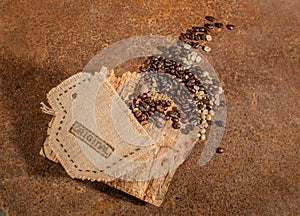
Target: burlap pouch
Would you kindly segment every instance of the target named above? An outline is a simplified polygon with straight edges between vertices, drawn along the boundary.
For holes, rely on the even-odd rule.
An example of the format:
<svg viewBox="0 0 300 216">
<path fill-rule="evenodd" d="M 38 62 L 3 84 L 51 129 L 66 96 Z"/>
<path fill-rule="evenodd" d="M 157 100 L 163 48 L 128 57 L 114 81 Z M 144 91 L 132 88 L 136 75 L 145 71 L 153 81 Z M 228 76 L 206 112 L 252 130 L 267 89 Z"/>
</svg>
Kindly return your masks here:
<svg viewBox="0 0 300 216">
<path fill-rule="evenodd" d="M 154 163 L 149 166 L 142 165 L 136 166 L 131 161 L 137 162 L 152 161 L 167 152 L 174 149 L 173 145 L 176 141 L 180 132 L 171 130 L 170 125 L 166 125 L 163 137 L 154 132 L 149 136 L 147 126 L 142 128 L 123 101 L 130 94 L 130 90 L 137 86 L 131 86 L 133 82 L 126 82 L 127 78 L 133 75 L 128 73 L 119 78 L 109 75 L 108 71 L 104 70 L 94 75 L 87 73 L 79 73 L 64 81 L 48 93 L 47 97 L 50 108 L 43 105 L 42 109 L 46 113 L 54 115 L 48 126 L 47 137 L 40 154 L 53 161 L 61 163 L 67 172 L 72 178 L 85 179 L 102 182 L 152 204 L 159 206 L 163 202 L 165 193 L 176 170 L 170 170 L 164 175 L 142 179 L 138 176 L 146 176 L 154 171 L 159 170 L 163 163 Z M 189 146 L 185 154 L 172 157 L 169 160 L 182 163 L 193 146 Z M 133 133 L 138 134 L 131 141 Z"/>
</svg>

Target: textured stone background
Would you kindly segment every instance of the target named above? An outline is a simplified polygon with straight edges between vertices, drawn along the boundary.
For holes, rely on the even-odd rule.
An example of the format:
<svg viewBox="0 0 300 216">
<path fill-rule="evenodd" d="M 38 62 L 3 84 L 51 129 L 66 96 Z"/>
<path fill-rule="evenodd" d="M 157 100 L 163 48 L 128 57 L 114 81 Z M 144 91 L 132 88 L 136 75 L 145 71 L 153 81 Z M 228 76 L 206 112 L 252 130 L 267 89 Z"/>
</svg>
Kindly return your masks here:
<svg viewBox="0 0 300 216">
<path fill-rule="evenodd" d="M 207 215 L 299 215 L 299 143 L 300 117 L 299 113 L 300 93 L 299 50 L 300 2 L 296 0 L 270 0 L 182 1 L 97 1 L 50 0 L 46 1 L 9 1 L 1 0 L 0 5 L 0 100 L 0 210 L 11 215 L 67 215 Z M 226 149 L 226 153 L 216 156 L 204 167 L 198 168 L 197 163 L 203 146 L 199 145 L 190 157 L 178 170 L 166 196 L 166 200 L 160 208 L 146 204 L 102 184 L 70 179 L 61 166 L 50 162 L 40 157 L 38 153 L 46 133 L 46 125 L 50 118 L 41 112 L 39 103 L 46 100 L 46 93 L 66 78 L 82 70 L 84 66 L 98 51 L 112 43 L 135 35 L 158 34 L 176 37 L 182 32 L 194 25 L 202 24 L 204 15 L 212 15 L 236 25 L 236 31 L 227 31 L 213 38 L 212 51 L 207 55 L 222 81 L 227 98 L 228 115 L 226 133 L 220 145 Z"/>
</svg>

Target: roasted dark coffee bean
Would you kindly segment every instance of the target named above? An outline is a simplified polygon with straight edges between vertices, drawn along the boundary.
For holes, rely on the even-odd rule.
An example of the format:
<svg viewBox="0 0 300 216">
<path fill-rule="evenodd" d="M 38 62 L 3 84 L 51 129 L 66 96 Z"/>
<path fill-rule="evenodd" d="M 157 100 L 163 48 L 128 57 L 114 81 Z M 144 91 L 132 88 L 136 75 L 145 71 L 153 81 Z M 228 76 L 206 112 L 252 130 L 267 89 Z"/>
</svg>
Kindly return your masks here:
<svg viewBox="0 0 300 216">
<path fill-rule="evenodd" d="M 143 93 L 141 97 L 141 99 L 143 99 L 147 98 L 147 93 Z"/>
<path fill-rule="evenodd" d="M 203 104 L 198 104 L 197 106 L 199 110 L 200 108 L 200 110 L 205 108 L 205 105 Z"/>
<path fill-rule="evenodd" d="M 225 107 L 226 105 L 225 101 L 220 101 L 220 105 L 221 107 Z"/>
<path fill-rule="evenodd" d="M 150 97 L 146 97 L 144 100 L 145 103 L 148 104 L 151 102 L 151 98 Z"/>
<path fill-rule="evenodd" d="M 175 117 L 171 117 L 173 118 L 171 120 L 176 123 L 178 123 L 179 122 L 179 118 Z"/>
<path fill-rule="evenodd" d="M 162 128 L 163 126 L 164 125 L 160 122 L 158 120 L 155 124 L 156 127 L 158 128 Z"/>
<path fill-rule="evenodd" d="M 172 111 L 174 112 L 178 112 L 178 111 L 177 107 L 172 107 Z"/>
<path fill-rule="evenodd" d="M 182 118 L 181 121 L 184 125 L 186 123 L 190 121 L 189 120 L 188 118 Z"/>
<path fill-rule="evenodd" d="M 205 32 L 205 28 L 203 27 L 193 27 L 193 30 L 196 32 Z"/>
<path fill-rule="evenodd" d="M 143 105 L 139 105 L 138 109 L 139 108 L 142 112 L 145 112 L 147 109 L 147 107 Z"/>
<path fill-rule="evenodd" d="M 177 117 L 178 115 L 178 113 L 174 111 L 168 111 L 167 114 L 168 116 L 173 117 Z"/>
<path fill-rule="evenodd" d="M 214 25 L 209 23 L 205 23 L 207 24 L 204 24 L 204 27 L 207 29 L 213 29 L 214 27 Z"/>
<path fill-rule="evenodd" d="M 161 105 L 157 105 L 156 108 L 157 111 L 161 113 L 165 112 L 164 111 L 164 109 Z"/>
<path fill-rule="evenodd" d="M 180 129 L 181 127 L 182 126 L 178 123 L 172 123 L 172 127 L 175 129 Z"/>
<path fill-rule="evenodd" d="M 170 118 L 169 114 L 168 116 L 167 114 L 165 117 L 166 120 L 169 120 Z"/>
<path fill-rule="evenodd" d="M 229 30 L 233 30 L 234 29 L 234 25 L 230 24 L 226 25 L 226 28 Z"/>
<path fill-rule="evenodd" d="M 137 117 L 137 118 L 141 116 L 142 115 L 142 111 L 140 110 L 138 110 L 134 112 L 135 117 Z"/>
<path fill-rule="evenodd" d="M 186 127 L 186 129 L 190 130 L 194 130 L 195 126 L 196 125 L 191 124 L 187 124 Z"/>
<path fill-rule="evenodd" d="M 201 45 L 199 43 L 195 43 L 193 46 L 193 48 L 198 49 Z"/>
<path fill-rule="evenodd" d="M 158 46 L 157 49 L 162 52 L 167 52 L 167 48 L 163 46 Z"/>
<path fill-rule="evenodd" d="M 146 120 L 141 116 L 143 115 L 140 116 L 136 119 L 140 122 L 143 122 L 141 121 Z"/>
<path fill-rule="evenodd" d="M 214 22 L 216 19 L 214 17 L 210 16 L 205 16 L 205 19 L 211 22 Z"/>
<path fill-rule="evenodd" d="M 216 121 L 214 122 L 216 126 L 217 125 L 219 127 L 224 127 L 224 123 L 221 121 Z"/>
<path fill-rule="evenodd" d="M 141 125 L 145 125 L 149 123 L 147 120 L 145 120 L 140 123 Z"/>
<path fill-rule="evenodd" d="M 148 115 L 146 114 L 142 114 L 142 116 L 143 120 L 147 120 L 148 119 Z"/>
<path fill-rule="evenodd" d="M 224 26 L 223 23 L 214 23 L 214 26 L 217 28 L 222 28 Z"/>
<path fill-rule="evenodd" d="M 166 105 L 168 108 L 171 104 L 170 101 L 166 101 Z"/>
<path fill-rule="evenodd" d="M 209 100 L 208 99 L 204 99 L 202 100 L 203 104 L 209 105 L 207 104 L 209 104 Z"/>
<path fill-rule="evenodd" d="M 155 107 L 156 105 L 156 104 L 153 100 L 148 104 L 152 107 Z"/>
<path fill-rule="evenodd" d="M 189 134 L 190 131 L 187 129 L 181 129 L 181 133 L 184 134 Z"/>
<path fill-rule="evenodd" d="M 219 153 L 224 153 L 225 150 L 224 149 L 219 147 L 219 148 L 216 149 L 216 152 Z"/>
<path fill-rule="evenodd" d="M 187 34 L 185 35 L 187 39 L 191 39 L 191 35 L 189 34 Z"/>
</svg>

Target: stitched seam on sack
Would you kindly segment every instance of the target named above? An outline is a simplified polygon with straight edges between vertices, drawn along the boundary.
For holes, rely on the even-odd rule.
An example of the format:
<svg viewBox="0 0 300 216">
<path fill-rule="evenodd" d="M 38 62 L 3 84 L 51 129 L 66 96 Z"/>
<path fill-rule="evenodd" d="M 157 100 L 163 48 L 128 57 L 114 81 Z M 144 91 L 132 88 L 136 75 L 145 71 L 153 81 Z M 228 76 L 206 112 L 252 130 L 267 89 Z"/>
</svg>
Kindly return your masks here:
<svg viewBox="0 0 300 216">
<path fill-rule="evenodd" d="M 67 117 L 64 115 L 59 123 L 60 123 L 60 125 L 55 135 L 56 135 L 56 142 L 58 142 L 66 155 L 73 164 L 74 167 L 80 172 L 91 172 L 95 173 L 99 172 L 101 173 L 105 171 L 103 170 L 98 170 L 100 171 L 92 170 L 87 170 L 79 169 L 78 165 L 77 165 L 71 157 L 71 156 L 63 145 L 58 138 L 58 136 L 62 128 L 62 124 L 64 123 L 64 119 Z M 61 92 L 56 99 L 64 113 L 67 114 L 67 112 L 65 108 L 60 100 L 60 97 L 67 93 L 70 90 L 81 84 L 81 82 L 78 82 L 77 85 L 74 85 Z M 112 166 L 108 166 L 104 169 L 109 169 L 113 166 L 122 161 L 124 157 L 125 159 L 126 158 L 130 155 L 132 155 L 139 151 L 140 149 L 141 148 L 136 148 L 134 151 L 129 153 L 129 154 L 121 156 L 123 157 L 123 158 L 121 158 L 117 161 L 113 163 L 112 162 Z M 92 81 L 89 78 L 87 79 L 83 79 L 82 82 L 88 81 Z"/>
</svg>

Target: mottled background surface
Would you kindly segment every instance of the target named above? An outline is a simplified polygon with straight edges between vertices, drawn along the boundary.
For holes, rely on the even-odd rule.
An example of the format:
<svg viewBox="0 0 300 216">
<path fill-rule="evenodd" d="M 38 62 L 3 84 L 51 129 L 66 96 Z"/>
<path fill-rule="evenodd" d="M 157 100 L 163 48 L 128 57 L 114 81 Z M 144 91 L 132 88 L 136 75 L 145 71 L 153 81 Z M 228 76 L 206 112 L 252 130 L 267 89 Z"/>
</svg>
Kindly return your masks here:
<svg viewBox="0 0 300 216">
<path fill-rule="evenodd" d="M 10 1 L 0 0 L 0 99 L 0 211 L 13 215 L 165 215 L 299 215 L 299 142 L 300 115 L 299 113 L 300 93 L 299 50 L 300 2 L 296 0 L 272 0 L 180 1 L 82 1 L 65 0 L 55 1 Z M 226 132 L 221 144 L 227 151 L 223 154 L 218 154 L 204 167 L 199 168 L 197 164 L 203 146 L 199 145 L 190 157 L 177 171 L 162 206 L 158 208 L 144 203 L 102 184 L 70 179 L 60 165 L 52 163 L 39 156 L 38 152 L 46 135 L 46 127 L 50 117 L 40 111 L 40 101 L 46 102 L 46 93 L 52 88 L 68 77 L 80 71 L 95 54 L 105 47 L 122 39 L 137 35 L 157 34 L 175 37 L 193 25 L 202 24 L 204 15 L 212 15 L 236 25 L 235 31 L 227 31 L 216 36 L 210 44 L 212 50 L 207 57 L 217 72 L 225 90 L 228 114 Z"/>
</svg>

